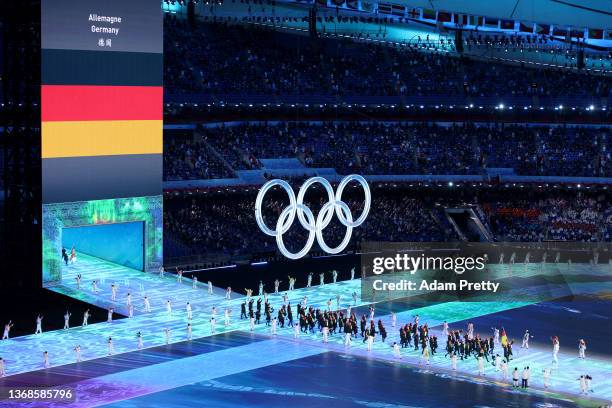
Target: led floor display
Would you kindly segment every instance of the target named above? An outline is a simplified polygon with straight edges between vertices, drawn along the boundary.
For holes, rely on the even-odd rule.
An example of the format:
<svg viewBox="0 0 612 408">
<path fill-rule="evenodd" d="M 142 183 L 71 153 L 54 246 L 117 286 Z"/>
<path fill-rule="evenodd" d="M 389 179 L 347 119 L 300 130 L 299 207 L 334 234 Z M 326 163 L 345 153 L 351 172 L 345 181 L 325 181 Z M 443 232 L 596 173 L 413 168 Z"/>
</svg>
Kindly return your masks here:
<svg viewBox="0 0 612 408">
<path fill-rule="evenodd" d="M 126 293 L 131 293 L 136 309 L 134 317 L 81 327 L 16 338 L 0 342 L 0 355 L 4 356 L 8 376 L 0 381 L 1 386 L 16 380 L 21 384 L 41 372 L 50 384 L 61 380 L 59 373 L 84 372 L 88 379 L 69 381 L 70 386 L 78 388 L 82 406 L 95 406 L 171 390 L 252 370 L 264 369 L 324 353 L 337 353 L 342 360 L 355 361 L 355 373 L 359 373 L 362 358 L 372 364 L 384 364 L 391 372 L 417 369 L 418 375 L 457 379 L 478 384 L 494 384 L 502 387 L 485 388 L 492 393 L 509 393 L 511 389 L 494 367 L 487 364 L 484 376 L 478 376 L 476 359 L 460 361 L 456 372 L 452 372 L 449 360 L 440 353 L 433 356 L 428 367 L 420 359 L 420 352 L 409 349 L 402 350 L 402 360 L 393 358 L 390 345 L 399 338 L 397 330 L 391 327 L 391 311 L 396 312 L 399 325 L 408 322 L 417 314 L 433 328 L 433 333 L 441 337 L 441 322 L 446 319 L 452 327 L 465 329 L 466 321 L 475 321 L 481 327 L 478 319 L 497 313 L 499 324 L 503 324 L 506 313 L 528 316 L 533 305 L 529 302 L 453 302 L 408 308 L 403 301 L 386 302 L 383 298 L 377 305 L 375 318 L 383 321 L 390 335 L 384 343 L 377 338 L 370 353 L 359 337 L 348 347 L 343 346 L 343 335 L 331 335 L 328 343 L 323 343 L 320 332 L 298 334 L 296 339 L 292 328 L 279 328 L 276 336 L 262 321 L 251 334 L 248 321 L 238 319 L 244 296 L 236 294 L 226 301 L 223 290 L 214 287 L 211 295 L 202 282 L 194 289 L 189 278 L 177 283 L 176 276 L 167 274 L 162 278 L 155 274 L 142 272 L 83 255 L 75 265 L 69 265 L 62 273 L 64 281 L 51 289 L 105 307 L 115 306 L 119 313 L 125 313 Z M 590 399 L 600 402 L 612 399 L 612 362 L 609 355 L 591 353 L 586 360 L 578 360 L 577 347 L 568 340 L 561 348 L 559 368 L 553 371 L 547 396 L 579 399 L 578 375 L 589 374 L 594 378 Z M 360 282 L 356 279 L 307 288 L 299 288 L 287 294 L 292 306 L 307 297 L 309 306 L 327 308 L 327 301 L 340 295 L 340 309 L 353 304 L 350 293 L 359 291 Z M 529 365 L 533 370 L 530 393 L 543 394 L 541 371 L 552 363 L 551 346 L 544 341 L 534 343 L 528 351 L 515 348 L 515 358 L 509 367 Z M 198 352 L 199 342 L 207 338 L 214 342 L 218 337 L 224 345 L 220 354 Z M 526 328 L 535 330 L 536 320 L 525 319 L 524 324 L 508 325 L 509 336 L 518 340 Z M 193 341 L 187 341 L 185 304 L 188 300 L 193 305 Z M 577 286 L 572 290 L 593 294 L 611 289 L 604 284 Z M 167 358 L 135 363 L 151 353 L 157 354 L 167 347 Z M 328 383 L 343 387 L 342 377 L 334 374 L 334 367 L 330 364 Z M 367 305 L 358 299 L 354 307 L 358 316 L 367 313 Z M 75 364 L 74 346 L 81 345 L 84 363 Z M 401 395 L 389 395 L 387 403 L 401 402 L 414 407 L 410 400 L 401 400 Z M 51 368 L 43 370 L 42 353 L 49 350 Z M 282 293 L 269 297 L 276 310 L 283 302 Z M 145 295 L 151 299 L 151 313 L 144 312 L 142 300 Z M 143 333 L 144 351 L 138 351 L 136 335 L 138 331 Z M 228 348 L 225 338 L 231 334 L 241 339 Z M 114 355 L 108 356 L 107 338 L 113 337 Z M 112 302 L 110 286 L 114 282 L 118 287 L 116 300 Z M 217 308 L 215 335 L 211 323 L 213 305 Z M 380 397 L 376 395 L 358 397 L 376 404 Z M 74 275 L 82 273 L 81 289 L 77 289 Z M 230 309 L 230 325 L 224 326 L 224 312 Z M 164 328 L 170 329 L 169 346 L 165 346 Z M 239 392 L 231 387 L 245 385 L 238 381 L 222 392 Z M 99 280 L 99 290 L 95 294 L 89 282 Z M 166 300 L 173 305 L 172 315 L 167 312 Z M 585 314 L 595 319 L 592 309 L 584 308 Z M 173 354 L 175 347 L 189 352 Z M 342 403 L 355 404 L 356 400 L 350 398 Z M 612 333 L 597 333 L 607 339 Z M 368 379 L 367 369 L 359 378 Z M 81 324 L 78 316 L 72 324 Z"/>
</svg>

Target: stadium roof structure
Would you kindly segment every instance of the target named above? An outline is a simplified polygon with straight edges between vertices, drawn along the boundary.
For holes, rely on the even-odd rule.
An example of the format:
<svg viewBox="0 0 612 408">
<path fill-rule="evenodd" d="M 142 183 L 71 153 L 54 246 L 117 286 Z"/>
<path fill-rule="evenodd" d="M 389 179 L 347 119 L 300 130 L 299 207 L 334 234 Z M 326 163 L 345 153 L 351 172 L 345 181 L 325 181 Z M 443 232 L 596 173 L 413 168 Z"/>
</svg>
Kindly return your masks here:
<svg viewBox="0 0 612 408">
<path fill-rule="evenodd" d="M 612 28 L 612 1 L 608 0 L 481 0 L 395 0 L 394 2 L 412 7 L 420 7 L 428 9 L 442 10 L 452 12 L 517 20 L 538 22 L 579 27 L 598 27 L 603 29 Z"/>
</svg>

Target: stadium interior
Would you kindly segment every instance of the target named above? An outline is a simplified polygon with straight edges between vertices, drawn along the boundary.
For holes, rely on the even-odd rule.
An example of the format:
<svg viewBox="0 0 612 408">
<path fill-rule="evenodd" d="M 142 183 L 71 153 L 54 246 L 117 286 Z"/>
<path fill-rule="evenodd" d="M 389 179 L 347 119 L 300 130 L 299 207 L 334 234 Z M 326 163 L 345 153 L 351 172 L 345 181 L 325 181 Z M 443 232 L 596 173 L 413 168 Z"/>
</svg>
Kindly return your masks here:
<svg viewBox="0 0 612 408">
<path fill-rule="evenodd" d="M 287 279 L 288 272 L 303 284 L 311 272 L 338 270 L 345 280 L 351 268 L 359 268 L 363 245 L 368 242 L 531 243 L 612 243 L 612 25 L 610 5 L 599 1 L 398 1 L 391 3 L 356 0 L 281 1 L 277 0 L 165 0 L 160 2 L 163 13 L 163 256 L 166 272 L 185 271 L 185 277 L 214 282 L 217 288 L 233 287 L 241 295 L 262 280 Z M 41 237 L 40 21 L 33 23 L 24 16 L 40 8 L 40 1 L 10 2 L 1 13 L 20 17 L 2 19 L 1 94 L 0 252 L 2 261 L 0 291 L 13 294 L 1 297 L 0 319 L 16 321 L 13 337 L 32 333 L 32 316 L 47 309 L 46 330 L 61 329 L 66 308 L 78 315 L 91 308 L 91 323 L 104 322 L 107 305 L 43 288 L 41 277 Z M 260 187 L 270 179 L 285 179 L 296 191 L 309 177 L 324 177 L 336 188 L 344 175 L 363 174 L 371 187 L 372 203 L 368 218 L 354 233 L 342 253 L 331 256 L 316 243 L 305 258 L 289 262 L 279 251 L 275 237 L 263 235 L 255 221 L 254 204 Z M 278 186 L 266 198 L 263 219 L 272 227 L 290 200 Z M 296 222 L 282 239 L 289 249 L 297 252 L 310 234 Z M 363 210 L 364 192 L 353 183 L 344 191 L 343 200 L 355 215 Z M 106 261 L 144 270 L 142 235 L 137 236 L 137 264 L 121 261 L 132 254 L 109 254 Z M 326 189 L 314 185 L 304 200 L 316 216 L 326 202 Z M 346 227 L 334 218 L 322 234 L 329 247 L 339 245 Z M 72 230 L 63 246 L 70 247 L 84 237 Z M 140 234 L 141 225 L 124 225 L 125 245 L 134 229 Z M 109 239 L 102 244 L 111 251 L 117 243 Z"/>
</svg>

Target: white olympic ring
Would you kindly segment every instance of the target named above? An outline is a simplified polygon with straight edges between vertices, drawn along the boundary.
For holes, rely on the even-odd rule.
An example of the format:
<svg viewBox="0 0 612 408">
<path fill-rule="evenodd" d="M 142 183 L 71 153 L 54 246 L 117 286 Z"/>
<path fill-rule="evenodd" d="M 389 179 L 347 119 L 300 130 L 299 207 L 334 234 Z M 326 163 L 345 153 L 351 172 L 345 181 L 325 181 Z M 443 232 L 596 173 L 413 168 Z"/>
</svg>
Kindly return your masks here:
<svg viewBox="0 0 612 408">
<path fill-rule="evenodd" d="M 267 235 L 275 237 L 280 252 L 289 259 L 299 259 L 307 254 L 314 243 L 315 237 L 322 250 L 330 254 L 337 254 L 344 250 L 349 243 L 353 228 L 359 227 L 365 220 L 369 212 L 371 204 L 371 194 L 367 181 L 361 175 L 351 174 L 342 179 L 335 194 L 329 181 L 322 177 L 313 177 L 306 180 L 299 190 L 297 199 L 291 186 L 285 181 L 278 179 L 271 180 L 265 183 L 258 193 L 255 205 L 255 218 L 260 229 Z M 283 209 L 276 224 L 275 230 L 268 227 L 263 218 L 262 208 L 264 196 L 273 186 L 279 186 L 285 190 L 289 198 L 289 206 Z M 364 208 L 360 216 L 354 222 L 349 206 L 341 199 L 344 188 L 353 180 L 358 182 L 363 187 L 365 196 Z M 288 232 L 295 219 L 296 215 L 300 223 L 309 233 L 306 244 L 299 252 L 293 253 L 286 248 L 282 235 Z M 309 187 L 317 183 L 322 184 L 327 194 L 328 202 L 324 204 L 316 218 L 312 212 L 304 203 L 304 197 Z M 339 222 L 348 228 L 341 243 L 335 249 L 328 246 L 323 237 L 323 231 L 332 220 L 334 213 L 338 216 Z"/>
</svg>

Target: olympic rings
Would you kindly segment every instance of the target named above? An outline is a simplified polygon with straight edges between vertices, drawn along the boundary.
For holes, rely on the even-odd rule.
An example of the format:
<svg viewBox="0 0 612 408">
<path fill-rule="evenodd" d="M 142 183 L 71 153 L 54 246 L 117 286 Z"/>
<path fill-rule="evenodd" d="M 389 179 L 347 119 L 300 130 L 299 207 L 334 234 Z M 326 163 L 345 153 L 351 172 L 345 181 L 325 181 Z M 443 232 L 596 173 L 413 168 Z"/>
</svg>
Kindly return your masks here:
<svg viewBox="0 0 612 408">
<path fill-rule="evenodd" d="M 311 249 L 315 239 L 323 251 L 332 254 L 337 254 L 344 250 L 349 243 L 353 228 L 359 227 L 366 219 L 371 206 L 371 195 L 368 183 L 361 175 L 351 174 L 342 179 L 335 194 L 329 181 L 322 177 L 313 177 L 305 181 L 298 193 L 297 200 L 293 190 L 287 182 L 279 179 L 270 180 L 264 184 L 258 193 L 255 205 L 255 218 L 260 229 L 267 235 L 275 237 L 280 252 L 289 259 L 299 259 L 306 255 Z M 283 209 L 276 224 L 276 229 L 272 229 L 267 226 L 263 218 L 262 207 L 265 194 L 272 188 L 278 185 L 285 190 L 289 198 L 289 206 Z M 358 218 L 354 221 L 349 207 L 342 199 L 343 189 L 352 181 L 357 181 L 364 190 L 365 199 L 363 211 Z M 310 233 L 305 246 L 299 251 L 295 253 L 289 251 L 284 244 L 283 235 L 289 230 L 297 214 L 299 223 Z M 316 218 L 312 212 L 304 203 L 304 197 L 309 187 L 317 183 L 322 184 L 328 196 L 328 202 L 324 204 Z M 330 248 L 323 239 L 323 231 L 332 220 L 334 213 L 338 216 L 340 223 L 347 227 L 343 240 L 336 248 Z"/>
</svg>

